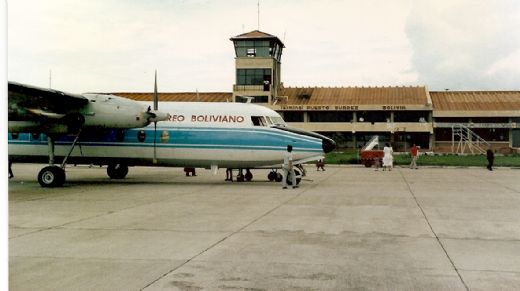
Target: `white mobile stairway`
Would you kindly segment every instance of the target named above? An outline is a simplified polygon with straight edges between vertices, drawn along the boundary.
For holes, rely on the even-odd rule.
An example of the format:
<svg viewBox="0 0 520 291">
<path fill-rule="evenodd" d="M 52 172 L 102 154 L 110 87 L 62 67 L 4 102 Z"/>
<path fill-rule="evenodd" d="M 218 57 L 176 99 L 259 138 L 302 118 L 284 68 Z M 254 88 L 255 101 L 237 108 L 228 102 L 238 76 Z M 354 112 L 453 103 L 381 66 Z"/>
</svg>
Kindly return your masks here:
<svg viewBox="0 0 520 291">
<path fill-rule="evenodd" d="M 462 124 L 453 124 L 452 127 L 452 152 L 455 153 L 464 154 L 467 148 L 473 155 L 475 152 L 480 153 L 486 153 L 486 151 L 489 147 L 491 145 L 466 126 Z"/>
</svg>

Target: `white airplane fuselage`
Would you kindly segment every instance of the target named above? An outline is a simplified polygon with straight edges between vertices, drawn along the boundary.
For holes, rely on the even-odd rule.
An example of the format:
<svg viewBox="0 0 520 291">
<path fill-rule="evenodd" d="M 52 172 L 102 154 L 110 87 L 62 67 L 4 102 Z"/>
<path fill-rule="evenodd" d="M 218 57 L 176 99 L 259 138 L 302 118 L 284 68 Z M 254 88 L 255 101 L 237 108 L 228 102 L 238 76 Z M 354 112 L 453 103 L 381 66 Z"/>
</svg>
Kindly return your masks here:
<svg viewBox="0 0 520 291">
<path fill-rule="evenodd" d="M 214 168 L 251 168 L 280 166 L 288 145 L 293 145 L 293 160 L 304 162 L 318 159 L 334 148 L 334 142 L 328 138 L 312 133 L 287 128 L 279 114 L 268 108 L 259 105 L 239 103 L 165 102 L 161 102 L 161 111 L 170 114 L 170 120 L 157 122 L 156 131 L 153 123 L 143 128 L 129 129 L 111 129 L 82 132 L 78 143 L 74 148 L 67 163 L 84 164 L 98 164 L 123 163 L 129 166 L 144 165 Z M 21 133 L 17 134 L 9 133 L 9 159 L 14 162 L 31 162 L 46 163 L 49 159 L 49 147 L 46 136 L 42 134 Z M 55 158 L 58 163 L 70 150 L 74 136 L 55 135 Z M 143 107 L 151 105 L 143 101 Z"/>
</svg>

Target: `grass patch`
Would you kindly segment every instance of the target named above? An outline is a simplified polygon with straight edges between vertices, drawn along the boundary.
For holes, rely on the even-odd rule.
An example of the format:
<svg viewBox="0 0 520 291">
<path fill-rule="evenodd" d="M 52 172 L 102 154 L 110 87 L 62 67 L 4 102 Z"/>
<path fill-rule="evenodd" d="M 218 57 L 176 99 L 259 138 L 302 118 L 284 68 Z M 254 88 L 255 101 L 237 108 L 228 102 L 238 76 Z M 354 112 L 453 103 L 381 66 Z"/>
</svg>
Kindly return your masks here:
<svg viewBox="0 0 520 291">
<path fill-rule="evenodd" d="M 487 163 L 486 155 L 465 155 L 445 154 L 427 155 L 421 154 L 417 162 L 419 166 L 423 165 L 444 166 L 463 166 L 461 167 L 476 166 L 485 167 Z M 337 151 L 326 154 L 325 164 L 359 164 L 359 156 L 357 151 Z M 520 167 L 520 155 L 515 154 L 513 155 L 496 155 L 494 163 L 495 166 L 511 167 Z M 411 161 L 411 158 L 409 154 L 394 154 L 394 164 L 399 165 L 409 165 Z"/>
</svg>

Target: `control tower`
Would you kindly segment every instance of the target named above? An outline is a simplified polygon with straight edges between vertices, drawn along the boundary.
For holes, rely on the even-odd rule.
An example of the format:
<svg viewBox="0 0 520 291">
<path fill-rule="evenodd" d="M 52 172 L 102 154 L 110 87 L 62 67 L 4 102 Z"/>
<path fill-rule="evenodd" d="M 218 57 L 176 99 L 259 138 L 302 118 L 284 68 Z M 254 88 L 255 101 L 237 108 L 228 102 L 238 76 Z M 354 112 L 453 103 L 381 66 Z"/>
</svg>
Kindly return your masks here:
<svg viewBox="0 0 520 291">
<path fill-rule="evenodd" d="M 281 61 L 282 51 L 285 46 L 278 37 L 262 32 L 258 30 L 254 30 L 231 38 L 234 44 L 235 52 L 235 65 L 236 81 L 233 87 L 233 100 L 236 102 L 246 102 L 248 97 L 252 97 L 251 103 L 259 103 L 272 104 L 274 98 L 275 98 L 280 87 L 281 69 Z"/>
</svg>

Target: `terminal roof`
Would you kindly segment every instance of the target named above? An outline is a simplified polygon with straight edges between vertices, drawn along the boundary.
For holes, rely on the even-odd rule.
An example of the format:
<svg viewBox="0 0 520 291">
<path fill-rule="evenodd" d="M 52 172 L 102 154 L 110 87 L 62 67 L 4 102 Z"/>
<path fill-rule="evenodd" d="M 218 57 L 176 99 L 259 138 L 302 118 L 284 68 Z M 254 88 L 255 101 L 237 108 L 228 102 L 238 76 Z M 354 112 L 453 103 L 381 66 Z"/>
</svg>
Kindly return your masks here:
<svg viewBox="0 0 520 291">
<path fill-rule="evenodd" d="M 325 87 L 291 87 L 283 88 L 278 96 L 287 96 L 287 98 L 280 98 L 280 105 L 377 105 L 403 105 L 407 104 L 414 105 L 422 105 L 429 104 L 428 92 L 424 86 L 416 86 L 414 87 L 341 87 L 337 88 Z"/>
<path fill-rule="evenodd" d="M 520 91 L 437 91 L 439 92 L 431 91 L 430 93 L 434 108 L 437 111 L 520 111 Z"/>
<path fill-rule="evenodd" d="M 189 102 L 232 102 L 232 93 L 224 92 L 184 92 L 182 93 L 158 93 L 159 101 Z M 120 92 L 118 93 L 111 93 L 111 94 L 131 99 L 138 101 L 153 101 L 153 92 L 147 93 L 138 93 Z"/>
</svg>

